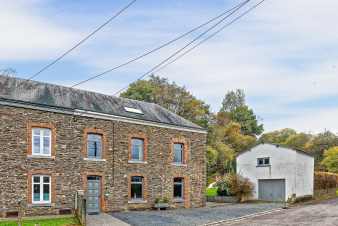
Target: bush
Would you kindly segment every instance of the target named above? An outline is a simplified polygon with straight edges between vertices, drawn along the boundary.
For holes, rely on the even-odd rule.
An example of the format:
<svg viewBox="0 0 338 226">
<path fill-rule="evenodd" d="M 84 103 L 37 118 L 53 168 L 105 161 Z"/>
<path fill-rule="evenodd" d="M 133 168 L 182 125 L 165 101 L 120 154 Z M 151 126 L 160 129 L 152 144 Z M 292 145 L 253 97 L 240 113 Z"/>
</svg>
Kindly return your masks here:
<svg viewBox="0 0 338 226">
<path fill-rule="evenodd" d="M 207 188 L 206 192 L 206 196 L 209 197 L 213 197 L 217 196 L 217 192 L 218 188 L 214 187 L 212 188 Z"/>
<path fill-rule="evenodd" d="M 156 204 L 161 203 L 169 203 L 169 198 L 165 197 L 162 198 L 158 197 L 155 199 L 155 202 Z"/>
<path fill-rule="evenodd" d="M 315 172 L 314 177 L 314 184 L 315 190 L 327 189 L 338 188 L 338 174 L 331 173 L 325 172 Z"/>
<path fill-rule="evenodd" d="M 228 190 L 228 186 L 226 181 L 226 177 L 224 177 L 222 178 L 216 182 L 215 186 L 217 187 L 217 195 L 220 196 L 229 196 L 231 195 Z"/>
<path fill-rule="evenodd" d="M 249 198 L 252 194 L 253 193 L 254 185 L 248 178 L 245 178 L 240 175 L 233 173 L 229 174 L 225 177 L 225 183 L 227 186 L 228 190 L 231 195 L 236 195 L 241 202 L 245 201 L 245 199 Z"/>
</svg>

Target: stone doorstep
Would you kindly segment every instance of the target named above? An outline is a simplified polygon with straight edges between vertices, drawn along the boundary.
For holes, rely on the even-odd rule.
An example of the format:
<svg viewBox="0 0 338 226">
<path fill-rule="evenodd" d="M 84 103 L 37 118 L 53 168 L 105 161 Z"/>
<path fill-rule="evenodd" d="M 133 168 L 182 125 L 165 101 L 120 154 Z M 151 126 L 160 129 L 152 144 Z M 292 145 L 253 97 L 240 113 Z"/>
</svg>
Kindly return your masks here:
<svg viewBox="0 0 338 226">
<path fill-rule="evenodd" d="M 21 218 L 24 220 L 28 220 L 45 219 L 57 219 L 61 218 L 76 217 L 72 214 L 69 214 L 65 215 L 51 215 L 35 216 L 28 216 Z M 11 218 L 0 218 L 0 222 L 3 221 L 11 221 L 19 219 L 17 217 L 13 217 Z"/>
</svg>

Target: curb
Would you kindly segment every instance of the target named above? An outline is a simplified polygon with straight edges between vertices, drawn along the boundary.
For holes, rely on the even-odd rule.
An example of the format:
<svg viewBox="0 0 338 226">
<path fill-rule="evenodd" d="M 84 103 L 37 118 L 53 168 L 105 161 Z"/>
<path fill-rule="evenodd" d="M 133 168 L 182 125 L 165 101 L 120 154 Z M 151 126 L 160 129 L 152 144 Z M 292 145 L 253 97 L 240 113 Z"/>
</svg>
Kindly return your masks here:
<svg viewBox="0 0 338 226">
<path fill-rule="evenodd" d="M 223 224 L 227 224 L 237 222 L 242 220 L 249 219 L 254 217 L 266 215 L 274 213 L 283 211 L 285 209 L 280 208 L 276 208 L 276 209 L 269 210 L 256 213 L 246 215 L 239 217 L 222 220 L 208 223 L 206 224 L 201 225 L 204 226 L 209 226 Z"/>
</svg>

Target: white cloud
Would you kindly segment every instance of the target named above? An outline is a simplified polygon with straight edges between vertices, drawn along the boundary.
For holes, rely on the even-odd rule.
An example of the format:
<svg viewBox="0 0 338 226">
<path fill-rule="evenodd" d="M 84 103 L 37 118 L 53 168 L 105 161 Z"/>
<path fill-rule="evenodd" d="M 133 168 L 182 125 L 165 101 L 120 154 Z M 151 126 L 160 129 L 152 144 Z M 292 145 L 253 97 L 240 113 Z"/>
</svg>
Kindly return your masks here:
<svg viewBox="0 0 338 226">
<path fill-rule="evenodd" d="M 336 117 L 338 110 L 321 107 L 311 109 L 293 108 L 288 104 L 331 96 L 338 96 L 338 49 L 338 25 L 336 27 L 338 0 L 287 0 L 281 1 L 267 0 L 257 9 L 196 50 L 158 74 L 187 87 L 193 94 L 211 104 L 214 110 L 218 110 L 225 91 L 241 87 L 251 99 L 256 99 L 250 105 L 264 120 L 265 125 L 268 130 L 286 127 L 294 128 L 306 131 L 338 128 Z M 87 43 L 66 58 L 90 67 L 91 72 L 100 72 L 161 43 L 174 37 L 179 33 L 199 24 L 220 10 L 201 7 L 187 12 L 184 7 L 177 11 L 144 10 L 136 7 L 120 18 L 119 22 L 106 28 L 95 36 L 95 40 Z M 0 10 L 0 29 L 5 35 L 0 35 L 0 59 L 27 60 L 54 57 L 63 50 L 70 47 L 80 37 L 79 33 L 86 33 L 105 19 L 102 15 L 94 17 L 89 27 L 87 23 L 89 20 L 86 16 L 82 25 L 77 24 L 80 29 L 77 33 L 72 28 L 80 19 L 68 24 L 62 21 L 62 25 L 39 14 L 38 9 L 43 5 L 42 1 L 8 1 L 3 1 Z M 143 60 L 81 87 L 110 94 L 155 65 L 171 53 L 174 48 L 168 48 Z M 129 75 L 125 78 L 117 77 L 121 74 L 125 75 L 128 71 Z M 72 84 L 71 79 L 59 83 Z M 314 123 L 312 115 L 317 115 Z"/>
<path fill-rule="evenodd" d="M 24 1 L 24 0 L 15 1 L 9 0 L 2 0 L 0 10 L 0 28 L 1 32 L 0 39 L 0 60 L 23 60 L 42 59 L 51 57 L 55 57 L 56 53 L 61 53 L 64 49 L 69 48 L 72 43 L 78 38 L 78 34 L 73 31 L 65 29 L 51 22 L 45 17 L 39 15 L 39 8 L 43 1 L 31 0 Z"/>
</svg>

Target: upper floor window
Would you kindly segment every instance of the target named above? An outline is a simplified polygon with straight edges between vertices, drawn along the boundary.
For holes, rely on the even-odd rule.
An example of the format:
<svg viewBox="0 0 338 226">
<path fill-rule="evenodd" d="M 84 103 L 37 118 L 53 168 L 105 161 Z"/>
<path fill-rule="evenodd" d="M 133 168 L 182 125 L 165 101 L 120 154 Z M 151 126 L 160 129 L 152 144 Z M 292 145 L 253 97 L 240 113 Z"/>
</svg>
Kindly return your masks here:
<svg viewBox="0 0 338 226">
<path fill-rule="evenodd" d="M 269 157 L 266 157 L 262 158 L 258 158 L 257 161 L 257 166 L 269 166 L 270 164 L 270 158 Z"/>
<path fill-rule="evenodd" d="M 183 199 L 184 195 L 184 179 L 182 178 L 174 178 L 174 182 L 173 195 L 174 199 Z"/>
<path fill-rule="evenodd" d="M 136 138 L 132 138 L 131 141 L 131 160 L 138 161 L 144 161 L 144 139 Z"/>
<path fill-rule="evenodd" d="M 143 199 L 143 189 L 144 183 L 143 185 L 144 178 L 141 176 L 132 176 L 131 179 L 130 190 L 131 188 L 130 195 L 131 196 L 130 198 L 135 200 L 142 199 Z"/>
<path fill-rule="evenodd" d="M 88 158 L 97 159 L 101 159 L 102 157 L 102 135 L 98 134 L 88 134 L 87 139 L 87 150 Z"/>
<path fill-rule="evenodd" d="M 184 161 L 184 144 L 178 143 L 174 143 L 174 155 L 173 162 L 175 163 L 182 164 Z"/>
<path fill-rule="evenodd" d="M 38 155 L 51 156 L 51 153 L 52 133 L 51 129 L 43 128 L 33 128 L 32 131 L 32 155 Z"/>
<path fill-rule="evenodd" d="M 51 178 L 50 176 L 38 175 L 33 175 L 32 178 L 32 203 L 40 204 L 43 203 L 50 203 L 51 201 Z"/>
</svg>

